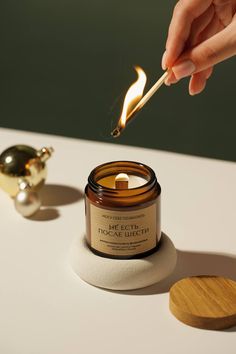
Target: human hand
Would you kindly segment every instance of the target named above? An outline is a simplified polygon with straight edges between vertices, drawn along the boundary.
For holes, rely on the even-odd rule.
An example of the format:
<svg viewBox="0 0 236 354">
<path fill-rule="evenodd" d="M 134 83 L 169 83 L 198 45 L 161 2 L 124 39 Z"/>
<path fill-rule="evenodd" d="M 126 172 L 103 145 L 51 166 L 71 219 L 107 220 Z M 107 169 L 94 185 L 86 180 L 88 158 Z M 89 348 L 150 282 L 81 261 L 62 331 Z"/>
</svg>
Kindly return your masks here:
<svg viewBox="0 0 236 354">
<path fill-rule="evenodd" d="M 189 84 L 189 93 L 192 95 L 200 93 L 205 87 L 207 79 L 211 76 L 214 65 L 236 54 L 236 0 L 179 0 L 175 7 L 169 29 L 165 52 L 162 59 L 162 69 L 171 68 L 171 73 L 166 81 L 167 86 L 185 77 L 192 75 Z"/>
</svg>

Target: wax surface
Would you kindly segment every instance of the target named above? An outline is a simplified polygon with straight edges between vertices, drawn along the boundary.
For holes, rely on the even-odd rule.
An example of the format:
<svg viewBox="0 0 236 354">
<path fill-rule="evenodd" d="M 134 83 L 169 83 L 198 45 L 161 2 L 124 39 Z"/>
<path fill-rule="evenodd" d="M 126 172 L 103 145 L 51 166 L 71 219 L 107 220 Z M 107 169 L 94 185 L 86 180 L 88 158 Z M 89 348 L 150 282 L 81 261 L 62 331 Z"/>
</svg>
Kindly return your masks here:
<svg viewBox="0 0 236 354">
<path fill-rule="evenodd" d="M 129 189 L 140 187 L 144 185 L 148 182 L 145 178 L 139 176 L 133 175 L 128 175 L 129 177 L 129 184 L 128 182 Z M 103 178 L 97 181 L 97 183 L 105 187 L 111 188 L 115 189 L 115 179 L 117 175 L 112 175 Z"/>
</svg>

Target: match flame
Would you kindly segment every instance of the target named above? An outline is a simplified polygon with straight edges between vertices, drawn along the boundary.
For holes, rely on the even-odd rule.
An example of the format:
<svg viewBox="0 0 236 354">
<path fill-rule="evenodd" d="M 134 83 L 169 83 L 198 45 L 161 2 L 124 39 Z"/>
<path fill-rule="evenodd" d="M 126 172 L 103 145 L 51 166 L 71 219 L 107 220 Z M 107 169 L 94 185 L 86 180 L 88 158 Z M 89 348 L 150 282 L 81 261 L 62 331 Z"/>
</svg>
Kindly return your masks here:
<svg viewBox="0 0 236 354">
<path fill-rule="evenodd" d="M 136 65 L 135 69 L 138 75 L 138 79 L 131 85 L 126 94 L 124 101 L 122 113 L 120 119 L 120 126 L 125 127 L 128 115 L 132 110 L 134 107 L 140 100 L 142 98 L 144 89 L 147 79 L 145 72 L 143 71 L 141 67 L 137 66 Z"/>
</svg>

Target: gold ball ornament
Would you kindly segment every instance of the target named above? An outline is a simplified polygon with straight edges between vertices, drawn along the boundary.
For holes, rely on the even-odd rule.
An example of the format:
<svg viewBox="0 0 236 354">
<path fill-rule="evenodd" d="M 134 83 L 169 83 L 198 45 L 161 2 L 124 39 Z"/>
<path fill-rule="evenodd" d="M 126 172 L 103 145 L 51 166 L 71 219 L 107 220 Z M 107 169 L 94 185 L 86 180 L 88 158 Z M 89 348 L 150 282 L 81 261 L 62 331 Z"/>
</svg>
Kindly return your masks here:
<svg viewBox="0 0 236 354">
<path fill-rule="evenodd" d="M 53 152 L 53 148 L 48 148 L 44 147 L 39 150 L 37 150 L 30 146 L 24 145 L 15 145 L 2 152 L 0 156 L 0 185 L 2 189 L 15 199 L 15 207 L 19 213 L 26 217 L 33 215 L 40 207 L 41 203 L 37 192 L 45 183 L 47 172 L 46 162 Z"/>
</svg>

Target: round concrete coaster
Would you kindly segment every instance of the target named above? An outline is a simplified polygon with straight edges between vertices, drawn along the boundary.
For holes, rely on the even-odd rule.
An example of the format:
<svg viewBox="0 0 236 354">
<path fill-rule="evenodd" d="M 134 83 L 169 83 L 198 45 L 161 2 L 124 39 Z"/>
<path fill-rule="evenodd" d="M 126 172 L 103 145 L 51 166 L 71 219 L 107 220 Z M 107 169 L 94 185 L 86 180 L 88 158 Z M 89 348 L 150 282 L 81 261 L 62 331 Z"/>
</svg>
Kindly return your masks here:
<svg viewBox="0 0 236 354">
<path fill-rule="evenodd" d="M 71 260 L 74 271 L 86 282 L 95 286 L 115 290 L 131 290 L 146 287 L 158 282 L 171 274 L 175 267 L 177 258 L 176 250 L 170 238 L 164 234 L 162 234 L 161 243 L 159 249 L 153 254 L 147 257 L 140 259 L 121 260 L 105 258 L 93 254 L 87 245 L 84 237 L 79 238 L 76 243 L 72 248 Z"/>
<path fill-rule="evenodd" d="M 214 276 L 195 276 L 180 280 L 171 287 L 170 294 L 170 309 L 176 318 L 188 325 L 205 329 L 224 329 L 236 325 L 236 282 L 226 278 Z"/>
</svg>

